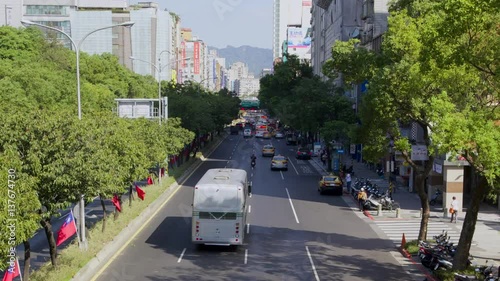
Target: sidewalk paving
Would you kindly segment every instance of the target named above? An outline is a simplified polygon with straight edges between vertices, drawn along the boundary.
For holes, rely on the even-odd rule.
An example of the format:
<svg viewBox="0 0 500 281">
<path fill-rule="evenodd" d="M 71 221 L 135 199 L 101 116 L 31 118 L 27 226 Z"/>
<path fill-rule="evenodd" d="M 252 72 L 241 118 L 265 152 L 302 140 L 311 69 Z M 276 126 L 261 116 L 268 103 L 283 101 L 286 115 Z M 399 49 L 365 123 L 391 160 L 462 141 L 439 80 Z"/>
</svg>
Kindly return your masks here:
<svg viewBox="0 0 500 281">
<path fill-rule="evenodd" d="M 476 260 L 479 264 L 485 260 L 495 260 L 500 264 L 500 211 L 489 205 L 483 203 L 479 212 L 471 248 L 470 253 Z M 400 213 L 400 218 L 396 218 L 396 212 L 392 211 L 384 211 L 377 217 L 377 211 L 369 211 L 365 214 L 371 218 L 376 223 L 380 221 L 386 221 L 389 225 L 392 220 L 396 225 L 396 221 L 419 222 L 421 217 L 420 213 L 421 207 L 419 196 L 415 193 L 410 193 L 407 187 L 397 186 L 393 194 L 393 199 L 400 204 L 401 208 Z M 440 206 L 431 206 L 431 211 L 429 223 L 440 223 L 452 231 L 460 234 L 462 229 L 464 217 L 466 212 L 461 212 L 456 223 L 449 223 L 448 212 Z M 389 182 L 385 179 L 381 179 L 377 174 L 362 163 L 355 161 L 352 163 L 354 171 L 353 183 L 359 178 L 369 179 L 383 190 L 389 187 Z M 327 173 L 319 158 L 314 158 L 311 162 L 321 173 L 325 174 Z M 349 193 L 343 197 L 352 197 Z M 351 163 L 346 163 L 348 167 Z"/>
</svg>

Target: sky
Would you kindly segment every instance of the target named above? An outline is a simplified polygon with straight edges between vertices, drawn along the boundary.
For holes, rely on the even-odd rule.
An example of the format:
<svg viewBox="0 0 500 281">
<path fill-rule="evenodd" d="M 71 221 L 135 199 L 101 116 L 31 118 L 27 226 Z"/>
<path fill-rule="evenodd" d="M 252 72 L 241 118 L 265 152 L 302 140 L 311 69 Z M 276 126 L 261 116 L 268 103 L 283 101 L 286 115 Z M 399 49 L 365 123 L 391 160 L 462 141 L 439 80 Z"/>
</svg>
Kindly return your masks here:
<svg viewBox="0 0 500 281">
<path fill-rule="evenodd" d="M 156 0 L 159 4 L 161 9 L 166 9 L 179 15 L 181 19 L 181 27 L 191 28 L 194 35 L 205 42 L 210 46 L 219 48 L 223 48 L 229 45 L 236 47 L 244 45 L 269 49 L 272 49 L 273 23 L 273 0 Z M 130 4 L 134 4 L 139 1 L 130 0 Z"/>
</svg>

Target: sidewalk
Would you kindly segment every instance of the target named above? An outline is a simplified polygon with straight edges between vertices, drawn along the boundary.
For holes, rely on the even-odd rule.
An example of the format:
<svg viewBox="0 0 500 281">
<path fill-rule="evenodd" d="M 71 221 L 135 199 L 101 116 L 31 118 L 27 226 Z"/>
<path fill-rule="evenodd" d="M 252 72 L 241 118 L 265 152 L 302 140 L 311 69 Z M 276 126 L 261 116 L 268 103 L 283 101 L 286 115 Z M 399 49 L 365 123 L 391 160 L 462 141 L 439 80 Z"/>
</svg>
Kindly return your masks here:
<svg viewBox="0 0 500 281">
<path fill-rule="evenodd" d="M 478 262 L 484 262 L 484 260 L 495 260 L 500 264 L 500 212 L 493 207 L 483 204 L 479 212 L 471 248 L 469 253 L 476 258 Z M 400 204 L 401 208 L 400 213 L 400 218 L 396 218 L 396 212 L 392 211 L 382 211 L 381 215 L 377 216 L 377 211 L 367 211 L 368 215 L 375 221 L 420 221 L 420 212 L 421 206 L 419 196 L 415 193 L 410 193 L 406 187 L 396 186 L 395 190 L 393 194 L 393 199 Z M 431 210 L 429 223 L 442 223 L 459 233 L 461 232 L 464 219 L 466 212 L 460 213 L 456 224 L 449 221 L 448 213 L 440 206 L 431 206 Z M 352 163 L 354 172 L 353 183 L 359 178 L 369 179 L 383 190 L 387 189 L 389 185 L 388 180 L 380 178 L 377 174 L 362 163 L 355 161 Z M 327 173 L 319 158 L 313 158 L 314 165 L 321 173 L 325 174 Z M 350 166 L 350 159 L 346 165 Z M 349 193 L 344 196 L 351 196 Z"/>
</svg>

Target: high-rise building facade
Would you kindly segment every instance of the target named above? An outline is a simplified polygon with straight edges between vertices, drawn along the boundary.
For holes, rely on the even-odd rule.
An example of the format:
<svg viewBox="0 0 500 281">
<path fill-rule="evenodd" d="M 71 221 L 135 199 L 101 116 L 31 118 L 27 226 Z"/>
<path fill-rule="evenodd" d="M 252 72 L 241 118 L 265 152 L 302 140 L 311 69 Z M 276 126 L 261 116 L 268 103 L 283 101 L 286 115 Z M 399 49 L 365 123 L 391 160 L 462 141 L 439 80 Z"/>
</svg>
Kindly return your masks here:
<svg viewBox="0 0 500 281">
<path fill-rule="evenodd" d="M 225 61 L 215 56 L 209 57 L 208 47 L 205 43 L 194 36 L 190 28 L 181 28 L 181 20 L 178 15 L 165 9 L 160 9 L 156 2 L 140 2 L 135 5 L 128 6 L 128 0 L 109 0 L 105 1 L 93 0 L 3 0 L 6 4 L 0 18 L 0 24 L 20 27 L 22 19 L 57 28 L 69 35 L 77 44 L 89 33 L 97 29 L 130 21 L 134 22 L 133 28 L 120 28 L 104 29 L 94 33 L 87 37 L 81 46 L 80 51 L 91 54 L 111 53 L 117 56 L 121 64 L 141 75 L 150 75 L 157 79 L 174 81 L 181 83 L 188 80 L 192 80 L 212 89 L 219 89 L 226 86 Z M 52 33 L 68 48 L 74 48 L 68 38 L 59 32 Z M 53 32 L 49 30 L 40 28 L 45 32 Z"/>
<path fill-rule="evenodd" d="M 314 74 L 322 76 L 322 64 L 331 57 L 331 49 L 337 40 L 343 41 L 347 41 L 351 38 L 359 36 L 360 30 L 362 26 L 361 15 L 363 0 L 321 0 L 314 2 L 311 10 L 312 18 L 312 54 L 311 61 Z M 334 81 L 339 86 L 343 86 L 342 78 L 341 76 Z"/>
<path fill-rule="evenodd" d="M 311 59 L 311 23 L 312 19 L 311 14 L 312 0 L 294 0 L 291 4 L 290 10 L 295 12 L 290 14 L 289 21 L 287 29 L 286 46 L 285 45 L 287 55 L 296 55 L 301 60 L 309 62 Z"/>
<path fill-rule="evenodd" d="M 280 58 L 282 57 L 282 45 L 286 38 L 286 29 L 288 21 L 288 14 L 289 0 L 274 0 L 273 11 L 273 59 Z"/>
<path fill-rule="evenodd" d="M 275 61 L 283 57 L 283 53 L 288 52 L 288 53 L 297 55 L 303 59 L 310 59 L 310 52 L 311 38 L 310 34 L 311 16 L 310 12 L 312 5 L 312 0 L 274 0 L 273 13 L 273 58 Z M 291 42 L 291 48 L 288 46 Z"/>
<path fill-rule="evenodd" d="M 158 4 L 150 2 L 139 2 L 139 4 L 132 7 L 130 14 L 130 20 L 135 22 L 131 36 L 133 64 L 133 71 L 143 75 L 152 75 L 156 78 L 160 77 L 160 80 L 172 80 L 172 71 L 175 67 L 175 49 L 172 49 L 173 36 L 172 31 L 175 21 L 169 11 L 159 9 Z M 149 62 L 153 64 L 145 63 Z"/>
</svg>

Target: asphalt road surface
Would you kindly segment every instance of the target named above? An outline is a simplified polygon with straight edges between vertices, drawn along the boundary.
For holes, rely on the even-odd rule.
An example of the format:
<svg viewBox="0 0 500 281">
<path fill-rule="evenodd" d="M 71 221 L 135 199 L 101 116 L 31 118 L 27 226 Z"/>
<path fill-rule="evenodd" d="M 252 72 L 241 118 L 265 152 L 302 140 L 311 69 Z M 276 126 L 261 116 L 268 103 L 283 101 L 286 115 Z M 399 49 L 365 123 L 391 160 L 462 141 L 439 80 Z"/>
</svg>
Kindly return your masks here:
<svg viewBox="0 0 500 281">
<path fill-rule="evenodd" d="M 320 196 L 316 189 L 320 176 L 308 161 L 294 159 L 295 146 L 286 146 L 284 140 L 245 139 L 240 134 L 227 137 L 221 144 L 184 183 L 164 207 L 116 257 L 103 266 L 94 280 L 104 281 L 161 280 L 300 280 L 407 280 L 411 279 L 389 252 L 393 247 L 392 242 L 381 238 L 347 206 L 340 196 Z M 207 169 L 224 167 L 246 169 L 253 184 L 248 220 L 249 226 L 244 245 L 237 247 L 198 247 L 191 243 L 191 205 L 194 186 Z M 288 156 L 291 161 L 288 171 L 270 171 L 270 159 L 260 156 L 262 145 L 272 143 L 278 153 Z M 255 169 L 250 168 L 250 154 L 255 151 L 258 157 Z"/>
</svg>

